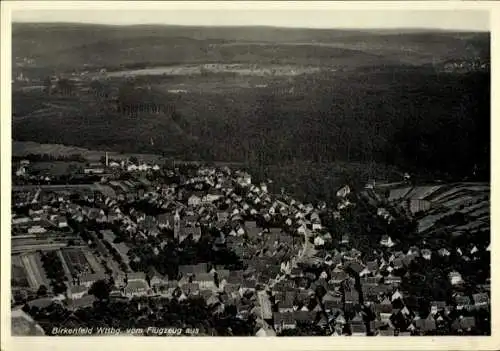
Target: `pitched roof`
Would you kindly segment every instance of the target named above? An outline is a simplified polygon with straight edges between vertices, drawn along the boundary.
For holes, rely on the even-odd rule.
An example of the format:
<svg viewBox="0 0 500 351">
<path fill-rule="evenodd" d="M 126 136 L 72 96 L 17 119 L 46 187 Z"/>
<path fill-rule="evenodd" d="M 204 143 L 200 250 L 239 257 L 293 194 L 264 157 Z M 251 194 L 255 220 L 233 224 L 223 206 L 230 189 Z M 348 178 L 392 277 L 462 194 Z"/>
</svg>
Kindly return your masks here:
<svg viewBox="0 0 500 351">
<path fill-rule="evenodd" d="M 469 305 L 471 302 L 470 298 L 467 296 L 462 295 L 459 295 L 455 296 L 455 301 L 457 304 L 458 305 Z"/>
<path fill-rule="evenodd" d="M 415 326 L 419 329 L 423 331 L 432 331 L 436 329 L 436 323 L 434 319 L 433 318 L 429 318 L 427 319 L 419 319 L 415 321 Z"/>
<path fill-rule="evenodd" d="M 296 324 L 296 320 L 295 320 L 292 312 L 284 312 L 282 313 L 278 312 L 274 312 L 273 315 L 274 325 L 283 323 L 285 324 L 292 325 Z"/>
<path fill-rule="evenodd" d="M 307 321 L 313 322 L 315 318 L 316 314 L 315 312 L 311 311 L 295 311 L 294 313 L 293 311 L 293 316 L 294 320 L 302 322 L 309 322 Z"/>
<path fill-rule="evenodd" d="M 203 281 L 204 282 L 213 282 L 214 280 L 214 275 L 210 273 L 196 273 L 193 278 L 193 281 L 199 282 Z"/>
<path fill-rule="evenodd" d="M 374 311 L 377 313 L 391 313 L 393 312 L 393 308 L 392 304 L 375 304 L 374 307 Z"/>
<path fill-rule="evenodd" d="M 455 320 L 452 324 L 451 328 L 454 330 L 463 330 L 465 331 L 474 327 L 475 327 L 475 318 L 473 317 L 462 317 L 464 318 L 459 318 Z"/>
<path fill-rule="evenodd" d="M 489 301 L 489 297 L 487 293 L 476 293 L 478 294 L 473 294 L 473 299 L 476 304 L 483 303 L 488 303 Z"/>
<path fill-rule="evenodd" d="M 351 261 L 353 262 L 348 263 L 346 267 L 349 269 L 353 270 L 356 274 L 359 274 L 364 268 L 364 266 L 360 263 L 356 261 Z"/>
<path fill-rule="evenodd" d="M 200 263 L 196 265 L 180 265 L 179 268 L 179 273 L 184 274 L 206 273 L 208 269 L 208 264 L 206 263 Z"/>
</svg>

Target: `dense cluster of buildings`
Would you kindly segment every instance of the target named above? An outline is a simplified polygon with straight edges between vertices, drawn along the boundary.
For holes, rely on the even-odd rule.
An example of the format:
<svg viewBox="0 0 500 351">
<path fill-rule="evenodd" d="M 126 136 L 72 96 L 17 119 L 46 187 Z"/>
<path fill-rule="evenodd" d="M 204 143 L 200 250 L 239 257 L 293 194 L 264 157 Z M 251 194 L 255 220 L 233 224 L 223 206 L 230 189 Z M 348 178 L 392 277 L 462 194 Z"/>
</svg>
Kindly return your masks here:
<svg viewBox="0 0 500 351">
<path fill-rule="evenodd" d="M 333 209 L 324 203 L 306 204 L 285 194 L 271 194 L 266 183 L 254 184 L 248 173 L 227 168 L 203 167 L 187 170 L 169 169 L 153 164 L 111 161 L 106 157 L 104 164 L 89 164 L 83 173 L 101 176 L 100 182 L 56 187 L 48 185 L 15 187 L 12 201 L 12 303 L 15 308 L 26 305 L 42 308 L 57 302 L 72 310 L 92 305 L 97 298 L 90 291 L 94 283 L 103 280 L 113 282 L 110 298 L 167 297 L 181 300 L 202 296 L 208 306 L 217 306 L 222 312 L 227 305 L 236 306 L 238 316 L 245 318 L 252 314 L 258 321 L 257 336 L 298 334 L 306 335 L 423 335 L 436 333 L 443 328 L 458 333 L 466 333 L 475 330 L 477 321 L 471 311 L 489 308 L 489 288 L 485 285 L 482 290 L 470 296 L 463 293 L 464 281 L 459 271 L 449 272 L 449 283 L 457 289 L 451 300 L 432 300 L 426 314 L 421 313 L 401 286 L 404 278 L 400 273 L 416 259 L 431 261 L 433 256 L 446 256 L 451 254 L 447 249 L 434 250 L 415 246 L 404 252 L 397 241 L 387 235 L 381 236 L 374 258 L 369 259 L 353 245 L 356 238 L 331 232 L 322 219 L 330 215 L 338 222 L 354 205 L 349 187 L 343 187 L 337 192 L 338 202 Z M 218 236 L 211 242 L 214 252 L 223 248 L 234 253 L 243 264 L 239 267 L 200 260 L 193 264 L 179 264 L 176 276 L 159 273 L 157 269 L 142 265 L 147 251 L 153 258 L 161 255 L 168 245 L 194 245 L 215 232 Z M 394 212 L 374 205 L 375 215 L 391 223 Z M 489 248 L 476 246 L 461 254 L 472 260 Z M 19 164 L 17 177 L 29 177 L 29 163 Z M 410 205 L 410 209 L 426 210 L 425 205 Z M 66 287 L 65 292 L 55 288 L 61 284 Z M 49 273 L 59 270 L 64 273 L 60 275 Z"/>
</svg>

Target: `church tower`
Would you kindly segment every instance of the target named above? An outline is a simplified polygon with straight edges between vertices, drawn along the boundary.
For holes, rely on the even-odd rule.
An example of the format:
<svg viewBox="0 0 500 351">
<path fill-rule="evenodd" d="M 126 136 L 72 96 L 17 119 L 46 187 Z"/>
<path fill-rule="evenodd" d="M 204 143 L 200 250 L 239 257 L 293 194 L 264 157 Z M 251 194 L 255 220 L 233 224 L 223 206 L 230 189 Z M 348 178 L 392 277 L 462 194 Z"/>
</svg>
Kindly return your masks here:
<svg viewBox="0 0 500 351">
<path fill-rule="evenodd" d="M 177 240 L 179 238 L 180 226 L 180 216 L 178 211 L 176 209 L 176 212 L 174 216 L 174 238 Z"/>
</svg>

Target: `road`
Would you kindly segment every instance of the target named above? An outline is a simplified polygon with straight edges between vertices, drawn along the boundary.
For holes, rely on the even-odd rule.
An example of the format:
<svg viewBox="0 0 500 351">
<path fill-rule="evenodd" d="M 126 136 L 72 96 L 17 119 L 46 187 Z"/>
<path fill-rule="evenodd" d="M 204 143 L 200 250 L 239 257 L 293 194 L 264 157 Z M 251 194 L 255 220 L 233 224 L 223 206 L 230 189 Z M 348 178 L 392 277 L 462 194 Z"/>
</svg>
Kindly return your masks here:
<svg viewBox="0 0 500 351">
<path fill-rule="evenodd" d="M 294 265 L 299 263 L 303 261 L 305 259 L 312 256 L 314 253 L 314 248 L 312 244 L 310 243 L 309 239 L 310 239 L 312 235 L 312 231 L 308 229 L 306 229 L 303 235 L 304 235 L 304 242 L 301 249 L 295 258 L 290 261 L 292 261 Z M 282 281 L 286 278 L 284 274 L 277 277 L 279 278 L 275 280 L 271 283 L 267 285 L 267 289 L 272 289 L 277 283 Z"/>
<path fill-rule="evenodd" d="M 309 240 L 312 235 L 312 231 L 307 228 L 304 234 L 304 242 L 301 249 L 295 258 L 292 259 L 293 264 L 296 264 L 309 257 L 314 254 L 314 248 Z M 283 281 L 287 275 L 283 274 L 278 277 L 278 279 L 274 280 L 266 285 L 265 290 L 259 292 L 258 297 L 260 309 L 260 321 L 262 324 L 264 329 L 273 330 L 273 328 L 265 321 L 264 310 L 264 298 L 261 294 L 267 294 L 266 290 L 267 291 L 271 290 L 277 283 Z"/>
</svg>

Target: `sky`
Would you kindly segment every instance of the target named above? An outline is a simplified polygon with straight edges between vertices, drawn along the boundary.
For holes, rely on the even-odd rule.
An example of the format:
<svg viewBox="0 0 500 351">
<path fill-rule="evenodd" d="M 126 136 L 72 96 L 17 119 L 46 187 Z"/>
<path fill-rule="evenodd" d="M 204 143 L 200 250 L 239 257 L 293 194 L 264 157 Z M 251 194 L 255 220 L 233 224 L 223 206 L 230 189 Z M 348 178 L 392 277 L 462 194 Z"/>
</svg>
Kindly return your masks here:
<svg viewBox="0 0 500 351">
<path fill-rule="evenodd" d="M 487 10 L 404 10 L 396 9 L 374 10 L 316 9 L 282 9 L 252 9 L 238 10 L 234 9 L 190 10 L 180 9 L 164 10 L 120 10 L 114 9 L 84 10 L 65 10 L 61 9 L 41 10 L 12 10 L 12 22 L 64 22 L 87 23 L 118 25 L 153 24 L 207 26 L 270 26 L 283 27 L 364 29 L 362 28 L 379 29 L 414 28 L 456 30 L 490 31 L 489 14 Z"/>
</svg>

